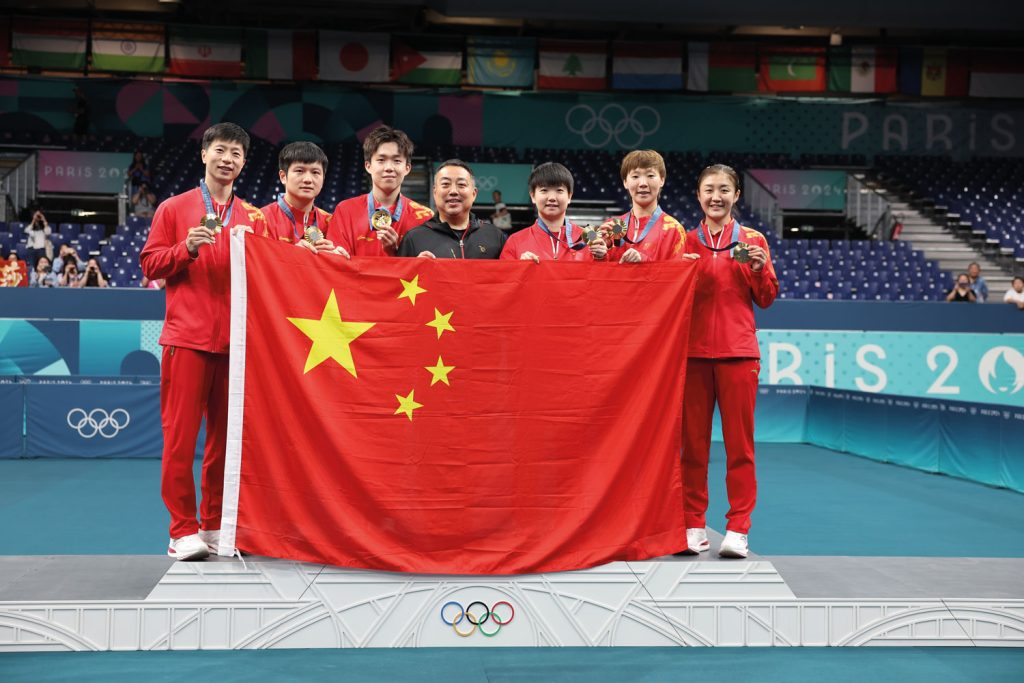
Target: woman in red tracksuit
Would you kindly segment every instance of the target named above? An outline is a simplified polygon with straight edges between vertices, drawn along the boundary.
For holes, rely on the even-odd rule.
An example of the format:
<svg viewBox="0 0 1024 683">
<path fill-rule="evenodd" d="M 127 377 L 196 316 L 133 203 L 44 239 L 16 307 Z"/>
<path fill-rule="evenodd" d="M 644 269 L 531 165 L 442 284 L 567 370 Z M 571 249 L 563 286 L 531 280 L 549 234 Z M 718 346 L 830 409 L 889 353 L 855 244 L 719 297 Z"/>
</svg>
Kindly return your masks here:
<svg viewBox="0 0 1024 683">
<path fill-rule="evenodd" d="M 760 361 L 752 303 L 764 309 L 772 304 L 778 292 L 778 283 L 763 234 L 742 226 L 732 216 L 732 208 L 740 195 L 738 174 L 731 168 L 717 163 L 705 169 L 699 177 L 697 195 L 705 217 L 700 226 L 686 235 L 685 251 L 700 254 L 697 289 L 695 293 L 684 397 L 682 468 L 687 548 L 684 553 L 695 554 L 709 549 L 705 518 L 708 502 L 708 465 L 714 407 L 719 405 L 727 462 L 727 488 L 730 506 L 725 537 L 719 550 L 720 557 L 747 557 L 750 516 L 756 502 L 756 483 L 754 459 L 754 413 Z M 736 242 L 747 246 L 740 246 L 740 254 L 734 250 Z"/>
</svg>

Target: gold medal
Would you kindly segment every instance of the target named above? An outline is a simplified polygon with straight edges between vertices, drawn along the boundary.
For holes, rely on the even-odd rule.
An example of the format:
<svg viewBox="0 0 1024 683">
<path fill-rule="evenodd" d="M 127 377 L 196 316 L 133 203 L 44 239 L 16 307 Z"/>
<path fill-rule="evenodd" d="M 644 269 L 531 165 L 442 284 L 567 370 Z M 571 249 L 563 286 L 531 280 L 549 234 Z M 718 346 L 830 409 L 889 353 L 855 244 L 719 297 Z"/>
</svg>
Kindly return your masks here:
<svg viewBox="0 0 1024 683">
<path fill-rule="evenodd" d="M 581 227 L 583 241 L 588 245 L 598 240 L 599 236 L 597 230 L 591 226 L 587 225 Z"/>
<path fill-rule="evenodd" d="M 391 227 L 392 223 L 392 216 L 386 209 L 378 209 L 372 214 L 371 221 L 371 226 L 376 230 L 385 230 Z"/>
<path fill-rule="evenodd" d="M 213 213 L 208 213 L 200 221 L 201 226 L 212 231 L 216 234 L 220 233 L 222 229 L 222 222 L 218 215 Z"/>
<path fill-rule="evenodd" d="M 733 249 L 732 254 L 735 261 L 739 263 L 747 263 L 751 261 L 751 257 L 749 251 L 749 245 L 739 241 Z"/>
<path fill-rule="evenodd" d="M 304 228 L 304 232 L 303 239 L 311 245 L 324 238 L 316 225 L 312 225 Z"/>
</svg>

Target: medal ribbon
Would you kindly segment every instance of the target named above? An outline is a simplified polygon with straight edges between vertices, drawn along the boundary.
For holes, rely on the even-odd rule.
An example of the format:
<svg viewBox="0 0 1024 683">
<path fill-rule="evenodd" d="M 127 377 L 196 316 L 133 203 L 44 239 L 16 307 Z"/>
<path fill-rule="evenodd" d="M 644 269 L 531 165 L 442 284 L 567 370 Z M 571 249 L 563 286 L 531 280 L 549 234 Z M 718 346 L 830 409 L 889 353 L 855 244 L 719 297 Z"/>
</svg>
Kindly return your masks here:
<svg viewBox="0 0 1024 683">
<path fill-rule="evenodd" d="M 234 196 L 233 191 L 228 201 L 225 213 L 222 216 L 219 211 L 215 210 L 212 197 L 204 178 L 200 182 L 200 188 L 205 209 L 207 214 L 212 214 L 217 215 L 220 220 L 222 225 L 226 227 L 230 219 L 234 206 Z"/>
<path fill-rule="evenodd" d="M 303 230 L 301 235 L 295 228 L 295 218 L 291 208 L 284 199 L 286 193 L 279 193 L 277 201 L 278 205 L 281 210 L 288 218 L 291 224 L 294 236 L 298 239 L 303 238 L 305 234 L 305 228 L 310 227 L 318 227 L 318 219 L 316 207 L 312 206 L 309 213 L 312 217 L 312 222 L 308 224 L 303 219 Z"/>
<path fill-rule="evenodd" d="M 569 250 L 576 251 L 580 250 L 586 247 L 585 243 L 581 242 L 577 244 L 573 242 L 572 234 L 573 224 L 567 219 L 565 219 L 565 230 L 566 236 L 565 240 L 560 239 L 557 234 L 552 232 L 539 217 L 537 221 L 538 226 L 554 241 L 555 247 L 553 256 L 557 256 L 557 242 L 564 242 Z"/>
<path fill-rule="evenodd" d="M 734 220 L 732 222 L 733 228 L 731 238 L 731 243 L 723 247 L 719 246 L 724 235 L 725 229 L 721 232 L 715 246 L 710 243 L 711 238 L 710 234 L 710 230 L 703 222 L 701 225 L 702 229 L 698 231 L 698 238 L 702 245 L 714 252 L 729 251 L 738 244 L 740 235 L 740 226 L 738 222 Z M 708 232 L 706 237 L 705 229 Z"/>
<path fill-rule="evenodd" d="M 628 237 L 630 227 L 634 217 L 632 211 L 628 214 L 626 233 L 623 238 L 628 244 L 639 244 L 644 240 L 651 230 L 653 226 L 661 216 L 663 212 L 659 205 L 651 216 L 643 230 L 635 240 Z M 637 217 L 637 227 L 639 230 L 639 217 Z"/>
<path fill-rule="evenodd" d="M 372 221 L 373 214 L 378 209 L 386 211 L 392 218 L 392 225 L 397 229 L 397 225 L 401 218 L 404 207 L 401 195 L 399 195 L 397 202 L 397 207 L 393 215 L 387 207 L 376 207 L 372 191 L 367 194 L 368 218 L 368 223 L 371 230 L 375 230 Z"/>
</svg>

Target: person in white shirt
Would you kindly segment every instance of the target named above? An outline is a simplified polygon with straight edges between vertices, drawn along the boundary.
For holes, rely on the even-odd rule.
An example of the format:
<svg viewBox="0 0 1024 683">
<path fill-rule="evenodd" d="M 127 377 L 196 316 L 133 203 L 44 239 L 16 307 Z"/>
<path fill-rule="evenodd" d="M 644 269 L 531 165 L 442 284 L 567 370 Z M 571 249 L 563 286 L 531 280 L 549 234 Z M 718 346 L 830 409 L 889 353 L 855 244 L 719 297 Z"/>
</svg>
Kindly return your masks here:
<svg viewBox="0 0 1024 683">
<path fill-rule="evenodd" d="M 512 225 L 511 215 L 506 205 L 502 200 L 502 194 L 499 190 L 495 190 L 492 194 L 492 198 L 494 202 L 494 211 L 491 215 L 492 224 L 501 229 L 506 230 L 511 229 Z"/>
<path fill-rule="evenodd" d="M 1018 276 L 1012 279 L 1011 288 L 1007 290 L 1003 298 L 1003 302 L 1015 305 L 1020 310 L 1024 310 L 1024 277 Z"/>
</svg>

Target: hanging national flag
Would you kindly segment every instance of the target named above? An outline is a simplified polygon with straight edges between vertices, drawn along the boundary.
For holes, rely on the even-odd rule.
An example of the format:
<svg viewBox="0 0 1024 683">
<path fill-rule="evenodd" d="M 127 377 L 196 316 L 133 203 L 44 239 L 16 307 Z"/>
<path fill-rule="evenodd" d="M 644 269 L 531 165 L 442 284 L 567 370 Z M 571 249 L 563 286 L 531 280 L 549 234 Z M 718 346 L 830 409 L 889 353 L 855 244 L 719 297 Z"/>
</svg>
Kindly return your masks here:
<svg viewBox="0 0 1024 683">
<path fill-rule="evenodd" d="M 944 48 L 904 48 L 900 54 L 900 91 L 907 94 L 928 96 L 967 97 L 969 74 L 967 54 L 963 51 Z"/>
<path fill-rule="evenodd" d="M 649 90 L 677 90 L 683 87 L 682 64 L 682 43 L 670 42 L 616 42 L 613 46 L 613 62 L 612 87 L 616 89 Z"/>
<path fill-rule="evenodd" d="M 88 22 L 76 20 L 41 20 L 15 19 L 12 28 L 11 52 L 13 65 L 51 69 L 83 70 L 85 66 L 88 31 Z"/>
<path fill-rule="evenodd" d="M 97 70 L 148 73 L 162 72 L 166 66 L 165 51 L 165 27 L 161 24 L 130 23 L 120 22 L 97 22 L 92 23 L 92 69 Z"/>
<path fill-rule="evenodd" d="M 242 30 L 230 31 L 221 28 L 211 29 L 192 27 L 171 27 L 169 37 L 170 73 L 189 76 L 230 77 L 237 78 L 243 75 L 241 56 L 241 46 Z"/>
<path fill-rule="evenodd" d="M 337 31 L 319 31 L 319 80 L 358 82 L 387 82 L 389 78 L 390 35 L 386 33 L 357 33 Z"/>
<path fill-rule="evenodd" d="M 898 54 L 896 48 L 869 46 L 855 46 L 835 49 L 829 51 L 829 69 L 828 90 L 834 92 L 873 93 L 892 93 L 897 91 L 897 68 Z"/>
<path fill-rule="evenodd" d="M 536 41 L 532 38 L 511 38 L 469 37 L 467 45 L 467 83 L 471 85 L 527 88 L 532 87 L 534 80 Z"/>
<path fill-rule="evenodd" d="M 316 77 L 316 36 L 314 31 L 270 30 L 248 29 L 246 33 L 245 72 L 246 76 L 252 78 L 276 80 L 310 80 Z"/>
<path fill-rule="evenodd" d="M 971 67 L 969 96 L 974 97 L 1005 98 L 1024 98 L 1024 51 L 998 50 L 976 50 L 971 53 Z"/>
<path fill-rule="evenodd" d="M 427 37 L 396 37 L 392 44 L 392 80 L 400 83 L 439 86 L 455 86 L 461 83 L 463 47 L 461 39 L 450 39 Z"/>
<path fill-rule="evenodd" d="M 826 88 L 825 53 L 824 48 L 762 48 L 760 51 L 759 90 L 770 92 L 823 92 Z"/>
<path fill-rule="evenodd" d="M 688 47 L 687 89 L 692 91 L 731 92 L 752 92 L 757 90 L 757 56 L 756 47 L 751 44 L 738 44 L 691 42 Z"/>
<path fill-rule="evenodd" d="M 482 261 L 470 267 L 456 260 L 396 259 L 330 260 L 273 240 L 235 236 L 232 250 L 232 325 L 231 407 L 220 548 L 303 561 L 378 570 L 440 574 L 512 574 L 580 569 L 619 560 L 639 560 L 676 552 L 685 545 L 679 458 L 684 372 L 696 270 L 691 260 L 651 263 L 635 276 L 600 264 Z M 591 306 L 558 293 L 613 290 L 629 307 Z M 613 353 L 601 355 L 598 371 L 590 353 L 575 353 L 596 338 Z M 487 296 L 466 297 L 486 283 Z"/>
<path fill-rule="evenodd" d="M 607 44 L 603 41 L 573 41 L 541 40 L 538 81 L 538 87 L 544 89 L 585 90 L 603 90 L 607 85 Z"/>
</svg>

